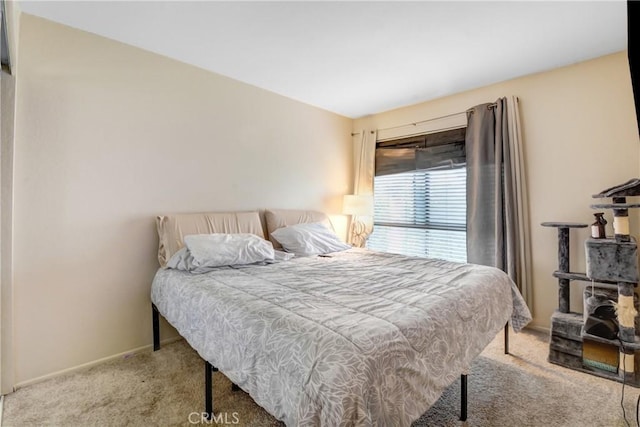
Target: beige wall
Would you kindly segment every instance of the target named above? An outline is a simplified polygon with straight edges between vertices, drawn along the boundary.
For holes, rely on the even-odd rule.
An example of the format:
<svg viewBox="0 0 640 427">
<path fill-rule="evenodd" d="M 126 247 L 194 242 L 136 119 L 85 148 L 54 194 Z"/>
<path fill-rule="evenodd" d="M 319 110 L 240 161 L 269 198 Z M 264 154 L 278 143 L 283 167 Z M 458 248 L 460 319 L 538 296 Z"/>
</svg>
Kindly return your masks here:
<svg viewBox="0 0 640 427">
<path fill-rule="evenodd" d="M 526 169 L 529 188 L 530 220 L 532 256 L 534 326 L 546 329 L 549 325 L 549 318 L 557 306 L 557 282 L 550 275 L 557 268 L 557 230 L 540 227 L 540 223 L 546 221 L 571 221 L 593 223 L 593 211 L 588 205 L 593 202 L 591 195 L 605 188 L 639 176 L 640 142 L 638 136 L 626 51 L 594 60 L 485 87 L 429 102 L 354 121 L 354 130 L 392 127 L 463 111 L 477 104 L 494 101 L 499 97 L 512 94 L 520 97 Z M 588 230 L 571 231 L 572 270 L 584 271 L 583 239 L 588 236 Z M 573 282 L 572 310 L 581 311 L 581 284 Z M 637 236 L 640 213 L 631 210 L 633 232 Z M 607 216 L 611 222 L 611 213 L 607 212 Z"/>
<path fill-rule="evenodd" d="M 341 196 L 351 188 L 351 120 L 179 62 L 24 14 L 21 25 L 15 158 L 14 265 L 16 383 L 21 383 L 44 375 L 151 344 L 150 283 L 157 267 L 154 216 L 160 213 L 269 208 L 314 208 L 339 213 Z"/>
</svg>

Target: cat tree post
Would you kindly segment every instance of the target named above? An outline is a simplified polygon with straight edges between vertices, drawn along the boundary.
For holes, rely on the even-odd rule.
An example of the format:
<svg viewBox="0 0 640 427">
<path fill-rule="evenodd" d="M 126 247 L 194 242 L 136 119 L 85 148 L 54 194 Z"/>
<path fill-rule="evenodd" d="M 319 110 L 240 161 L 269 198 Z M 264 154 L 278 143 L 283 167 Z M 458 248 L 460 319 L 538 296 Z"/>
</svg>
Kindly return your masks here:
<svg viewBox="0 0 640 427">
<path fill-rule="evenodd" d="M 558 269 L 553 276 L 558 277 L 558 300 L 558 311 L 562 313 L 570 313 L 570 253 L 569 232 L 571 228 L 585 228 L 588 224 L 567 222 L 545 222 L 540 225 L 547 227 L 558 228 Z"/>
</svg>

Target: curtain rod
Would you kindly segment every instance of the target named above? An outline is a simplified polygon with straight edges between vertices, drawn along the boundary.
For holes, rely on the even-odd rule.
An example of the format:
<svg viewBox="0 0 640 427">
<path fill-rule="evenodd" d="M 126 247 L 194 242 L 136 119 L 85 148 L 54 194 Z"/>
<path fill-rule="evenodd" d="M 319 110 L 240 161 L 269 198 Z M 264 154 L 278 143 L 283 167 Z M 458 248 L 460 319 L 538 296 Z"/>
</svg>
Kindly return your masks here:
<svg viewBox="0 0 640 427">
<path fill-rule="evenodd" d="M 470 109 L 469 110 L 453 113 L 437 117 L 424 120 L 402 125 L 391 127 L 386 128 L 376 129 L 376 132 L 380 131 L 389 130 L 410 126 L 417 126 L 417 125 L 454 116 L 462 114 L 466 114 L 467 112 L 471 112 L 474 110 Z M 487 107 L 488 109 L 495 108 L 497 104 L 495 103 L 490 103 Z M 351 135 L 352 136 L 360 135 L 362 132 L 352 132 Z M 372 134 L 375 131 L 371 131 Z"/>
<path fill-rule="evenodd" d="M 385 128 L 376 129 L 376 132 L 395 129 L 410 126 L 416 126 L 419 124 L 421 124 L 450 117 L 462 114 L 467 114 L 463 111 L 461 112 L 451 113 L 449 114 L 424 120 L 396 126 Z M 362 132 L 351 132 L 351 136 L 359 135 Z M 372 130 L 371 133 L 374 133 Z"/>
<path fill-rule="evenodd" d="M 497 103 L 491 103 L 487 105 L 487 109 L 492 109 L 496 107 L 497 105 Z M 471 109 L 469 109 L 465 112 L 471 113 L 475 112 L 474 111 L 472 107 Z"/>
</svg>

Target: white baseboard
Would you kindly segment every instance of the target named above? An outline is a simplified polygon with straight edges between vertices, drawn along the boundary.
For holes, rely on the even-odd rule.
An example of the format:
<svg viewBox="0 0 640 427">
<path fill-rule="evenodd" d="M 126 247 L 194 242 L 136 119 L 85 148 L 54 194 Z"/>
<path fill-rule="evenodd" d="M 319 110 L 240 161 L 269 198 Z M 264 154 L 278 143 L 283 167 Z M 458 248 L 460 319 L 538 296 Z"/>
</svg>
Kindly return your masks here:
<svg viewBox="0 0 640 427">
<path fill-rule="evenodd" d="M 106 362 L 127 357 L 142 352 L 147 351 L 152 349 L 154 345 L 150 344 L 144 346 L 93 361 L 73 367 L 58 371 L 18 383 L 14 386 L 13 390 L 15 391 L 21 388 L 63 375 L 82 370 L 105 363 Z M 175 336 L 177 337 L 168 338 L 161 341 L 161 345 L 169 344 L 184 339 L 180 336 Z"/>
</svg>

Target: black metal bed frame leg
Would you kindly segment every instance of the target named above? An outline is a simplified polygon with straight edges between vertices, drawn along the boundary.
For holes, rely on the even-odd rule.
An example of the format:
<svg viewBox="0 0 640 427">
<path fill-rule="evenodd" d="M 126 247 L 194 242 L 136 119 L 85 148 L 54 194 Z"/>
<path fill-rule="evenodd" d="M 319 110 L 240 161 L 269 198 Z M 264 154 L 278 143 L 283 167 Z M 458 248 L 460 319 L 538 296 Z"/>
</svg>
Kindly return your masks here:
<svg viewBox="0 0 640 427">
<path fill-rule="evenodd" d="M 504 352 L 505 354 L 509 354 L 509 323 L 507 322 L 505 326 L 504 333 Z"/>
<path fill-rule="evenodd" d="M 205 409 L 206 417 L 209 421 L 213 419 L 213 403 L 212 382 L 212 378 L 213 366 L 207 361 L 205 361 Z"/>
<path fill-rule="evenodd" d="M 156 351 L 160 349 L 160 342 L 159 319 L 159 312 L 156 306 L 152 302 L 152 313 L 153 335 L 153 350 Z"/>
<path fill-rule="evenodd" d="M 467 421 L 468 392 L 467 375 L 462 373 L 461 378 L 461 408 L 460 421 Z M 509 323 L 507 322 L 504 328 L 504 353 L 509 355 Z"/>
<path fill-rule="evenodd" d="M 461 378 L 461 408 L 460 421 L 464 421 L 463 422 L 467 420 L 467 375 L 462 373 Z"/>
</svg>

